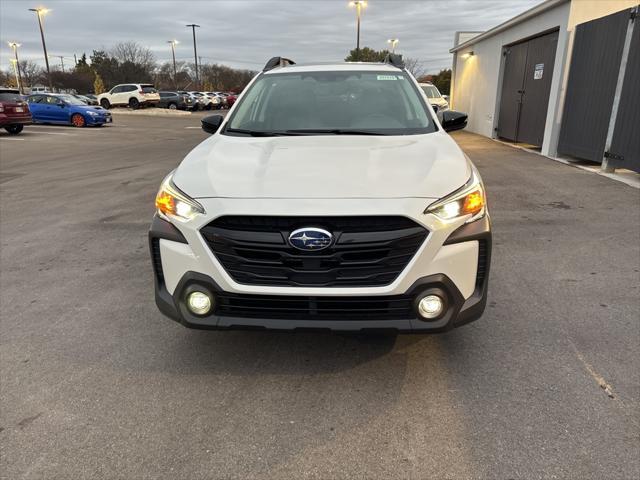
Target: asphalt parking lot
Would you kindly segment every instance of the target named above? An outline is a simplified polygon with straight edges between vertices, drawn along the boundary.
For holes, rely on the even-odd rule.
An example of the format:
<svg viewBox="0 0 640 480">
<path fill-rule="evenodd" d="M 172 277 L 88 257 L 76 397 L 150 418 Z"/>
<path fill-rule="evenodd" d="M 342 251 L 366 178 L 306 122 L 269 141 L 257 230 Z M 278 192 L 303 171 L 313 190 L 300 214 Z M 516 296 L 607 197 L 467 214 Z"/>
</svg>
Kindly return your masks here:
<svg viewBox="0 0 640 480">
<path fill-rule="evenodd" d="M 529 478 L 631 479 L 640 477 L 640 190 L 464 132 L 454 136 L 481 171 L 488 190 L 494 228 L 494 245 L 488 308 L 482 320 L 439 336 L 367 337 L 309 333 L 213 332 L 188 330 L 161 315 L 155 308 L 146 234 L 154 210 L 153 201 L 159 182 L 206 134 L 198 128 L 202 113 L 188 117 L 115 116 L 114 125 L 97 129 L 45 126 L 26 127 L 24 135 L 12 137 L 0 132 L 1 335 L 0 340 L 0 478 L 129 478 Z"/>
</svg>

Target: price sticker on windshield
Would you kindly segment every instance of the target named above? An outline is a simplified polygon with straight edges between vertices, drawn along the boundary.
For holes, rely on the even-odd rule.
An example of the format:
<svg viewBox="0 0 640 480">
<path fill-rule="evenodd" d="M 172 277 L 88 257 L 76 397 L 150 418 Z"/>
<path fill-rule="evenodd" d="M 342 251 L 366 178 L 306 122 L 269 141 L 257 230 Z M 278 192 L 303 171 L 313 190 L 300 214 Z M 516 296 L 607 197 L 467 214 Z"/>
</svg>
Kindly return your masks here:
<svg viewBox="0 0 640 480">
<path fill-rule="evenodd" d="M 397 76 L 393 75 L 377 75 L 377 80 L 397 80 L 398 78 Z"/>
</svg>

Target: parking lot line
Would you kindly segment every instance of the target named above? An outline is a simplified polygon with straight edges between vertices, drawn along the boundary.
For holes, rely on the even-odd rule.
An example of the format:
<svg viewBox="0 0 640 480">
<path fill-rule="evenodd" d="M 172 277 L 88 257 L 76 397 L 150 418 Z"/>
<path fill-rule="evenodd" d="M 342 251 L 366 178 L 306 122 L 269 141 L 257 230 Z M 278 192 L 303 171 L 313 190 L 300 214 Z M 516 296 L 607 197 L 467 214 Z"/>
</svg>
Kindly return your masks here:
<svg viewBox="0 0 640 480">
<path fill-rule="evenodd" d="M 188 126 L 183 128 L 187 129 L 199 129 L 202 127 L 198 126 Z"/>
<path fill-rule="evenodd" d="M 76 135 L 65 132 L 49 132 L 39 131 L 41 132 L 36 132 L 38 133 L 48 135 Z M 33 133 L 37 133 L 35 132 L 30 132 Z"/>
<path fill-rule="evenodd" d="M 0 137 L 3 140 L 19 141 L 23 141 L 25 140 L 24 138 L 20 138 L 4 137 Z"/>
</svg>

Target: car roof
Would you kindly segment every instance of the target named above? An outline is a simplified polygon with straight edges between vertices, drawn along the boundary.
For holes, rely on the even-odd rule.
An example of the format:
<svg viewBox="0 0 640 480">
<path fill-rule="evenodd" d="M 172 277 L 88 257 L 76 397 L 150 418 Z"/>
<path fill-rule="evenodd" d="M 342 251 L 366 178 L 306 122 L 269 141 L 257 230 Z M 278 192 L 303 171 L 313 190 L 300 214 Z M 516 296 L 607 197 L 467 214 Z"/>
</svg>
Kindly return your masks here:
<svg viewBox="0 0 640 480">
<path fill-rule="evenodd" d="M 367 71 L 403 72 L 403 70 L 392 65 L 384 63 L 362 62 L 345 62 L 341 63 L 326 63 L 304 64 L 298 64 L 288 65 L 281 67 L 276 67 L 263 73 L 266 75 L 284 73 L 315 72 L 346 71 Z"/>
</svg>

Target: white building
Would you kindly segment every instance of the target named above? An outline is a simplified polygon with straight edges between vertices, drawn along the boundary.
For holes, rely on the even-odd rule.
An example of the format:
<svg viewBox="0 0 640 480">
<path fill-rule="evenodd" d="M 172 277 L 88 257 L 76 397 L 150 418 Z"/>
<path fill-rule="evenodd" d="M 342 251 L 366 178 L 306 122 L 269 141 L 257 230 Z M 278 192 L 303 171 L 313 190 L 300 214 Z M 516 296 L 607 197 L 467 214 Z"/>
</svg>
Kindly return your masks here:
<svg viewBox="0 0 640 480">
<path fill-rule="evenodd" d="M 546 156 L 568 155 L 603 163 L 603 167 L 613 168 L 622 167 L 638 170 L 640 145 L 621 128 L 623 117 L 637 122 L 637 116 L 627 112 L 630 103 L 637 107 L 640 78 L 634 65 L 640 49 L 640 17 L 633 19 L 639 0 L 549 0 L 485 32 L 457 32 L 454 45 L 451 96 L 452 108 L 469 114 L 467 130 L 489 137 L 504 139 L 537 147 Z M 612 142 L 617 145 L 622 143 L 626 155 L 611 153 Z M 585 98 L 587 90 L 594 96 L 607 98 Z M 563 121 L 564 107 L 571 107 Z M 574 65 L 574 76 L 570 75 L 570 65 Z M 626 69 L 627 60 L 632 67 Z"/>
</svg>

